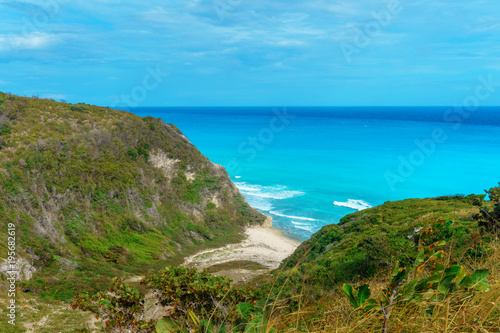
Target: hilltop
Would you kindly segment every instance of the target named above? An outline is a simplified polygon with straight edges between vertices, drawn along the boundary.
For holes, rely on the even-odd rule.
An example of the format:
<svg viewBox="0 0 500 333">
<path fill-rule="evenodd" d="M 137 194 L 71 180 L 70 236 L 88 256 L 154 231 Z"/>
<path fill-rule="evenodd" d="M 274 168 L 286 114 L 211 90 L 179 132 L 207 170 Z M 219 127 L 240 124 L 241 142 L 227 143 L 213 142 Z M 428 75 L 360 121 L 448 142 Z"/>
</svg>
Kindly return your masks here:
<svg viewBox="0 0 500 333">
<path fill-rule="evenodd" d="M 21 97 L 0 93 L 0 217 L 5 230 L 10 222 L 16 226 L 17 257 L 22 268 L 19 278 L 24 280 L 24 289 L 50 296 L 59 288 L 56 298 L 70 300 L 77 291 L 107 289 L 110 277 L 148 273 L 168 264 L 179 264 L 185 256 L 199 250 L 242 240 L 245 226 L 263 224 L 266 217 L 249 206 L 231 181 L 224 168 L 211 162 L 197 150 L 175 126 L 151 117 L 142 118 L 126 112 L 82 104 L 73 105 L 45 99 Z M 0 233 L 0 258 L 7 258 L 6 233 Z"/>
<path fill-rule="evenodd" d="M 308 240 L 302 243 L 292 256 L 280 266 L 285 272 L 290 269 L 304 274 L 305 283 L 319 286 L 324 290 L 346 282 L 373 277 L 383 269 L 389 269 L 397 262 L 411 263 L 417 254 L 415 239 L 423 227 L 432 225 L 440 220 L 453 222 L 441 234 L 442 239 L 450 239 L 445 249 L 453 252 L 455 263 L 467 255 L 479 255 L 484 251 L 484 247 L 493 235 L 482 235 L 478 222 L 479 207 L 473 205 L 473 201 L 482 199 L 486 195 L 456 195 L 422 199 L 408 199 L 399 201 L 387 202 L 379 206 L 352 213 L 342 218 L 339 223 L 325 226 Z"/>
</svg>

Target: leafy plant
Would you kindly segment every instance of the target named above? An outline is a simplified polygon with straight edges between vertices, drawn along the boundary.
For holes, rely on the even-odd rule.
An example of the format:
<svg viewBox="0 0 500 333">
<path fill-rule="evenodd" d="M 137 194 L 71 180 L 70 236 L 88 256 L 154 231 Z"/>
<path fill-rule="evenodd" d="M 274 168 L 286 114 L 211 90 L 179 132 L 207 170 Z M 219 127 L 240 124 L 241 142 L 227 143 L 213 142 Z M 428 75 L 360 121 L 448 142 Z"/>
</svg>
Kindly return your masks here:
<svg viewBox="0 0 500 333">
<path fill-rule="evenodd" d="M 367 302 L 369 301 L 371 294 L 370 288 L 367 284 L 360 286 L 356 291 L 352 286 L 348 284 L 344 284 L 342 289 L 346 294 L 351 304 L 354 309 L 362 308 L 365 310 L 369 310 Z"/>
<path fill-rule="evenodd" d="M 157 274 L 143 279 L 140 283 L 153 289 L 153 293 L 158 299 L 159 304 L 169 309 L 169 315 L 155 323 L 151 321 L 145 321 L 144 302 L 144 296 L 138 290 L 127 285 L 120 279 L 114 279 L 113 283 L 109 292 L 98 292 L 92 295 L 81 293 L 76 296 L 71 306 L 85 311 L 90 311 L 103 321 L 107 330 L 119 332 L 126 330 L 143 333 L 155 331 L 160 333 L 167 332 L 171 333 L 198 332 L 216 333 L 237 332 L 246 333 L 275 332 L 266 318 L 264 308 L 257 305 L 254 293 L 249 288 L 238 288 L 231 286 L 231 280 L 225 277 L 212 275 L 206 272 L 199 272 L 195 269 L 167 267 Z"/>
<path fill-rule="evenodd" d="M 202 320 L 209 320 L 218 330 L 226 320 L 230 322 L 236 320 L 237 314 L 235 305 L 250 300 L 255 300 L 255 296 L 251 290 L 247 288 L 239 288 L 232 286 L 229 278 L 221 276 L 214 276 L 205 271 L 199 273 L 196 268 L 174 267 L 169 266 L 155 275 L 142 279 L 141 284 L 147 285 L 155 290 L 160 304 L 171 307 L 170 314 L 170 318 L 181 324 L 181 327 L 197 327 Z"/>
<path fill-rule="evenodd" d="M 487 206 L 484 201 L 485 195 L 479 196 L 475 196 L 472 198 L 472 202 L 475 206 L 479 207 L 480 213 L 479 215 L 475 215 L 475 218 L 479 220 L 479 225 L 485 228 L 488 232 L 500 233 L 500 187 L 495 187 L 485 191 L 493 205 L 492 209 Z"/>
<path fill-rule="evenodd" d="M 441 219 L 437 223 L 429 227 L 424 226 L 420 232 L 418 239 L 419 251 L 413 265 L 409 267 L 400 267 L 399 262 L 396 263 L 389 277 L 389 283 L 380 297 L 376 299 L 370 298 L 371 293 L 368 285 L 360 286 L 356 291 L 350 284 L 344 284 L 342 288 L 354 309 L 366 312 L 373 310 L 382 311 L 384 318 L 383 333 L 387 330 L 388 321 L 392 307 L 397 304 L 406 304 L 424 301 L 430 303 L 440 301 L 448 297 L 460 289 L 470 293 L 483 290 L 487 287 L 488 270 L 476 270 L 470 275 L 466 275 L 464 266 L 456 265 L 446 268 L 440 261 L 443 257 L 443 251 L 436 249 L 445 245 L 446 241 L 435 241 L 435 236 L 441 230 L 453 222 L 444 223 Z M 431 314 L 433 309 L 431 305 L 428 310 Z"/>
<path fill-rule="evenodd" d="M 115 332 L 123 332 L 127 330 L 139 333 L 146 333 L 154 331 L 154 323 L 151 321 L 148 322 L 144 321 L 144 296 L 136 289 L 124 284 L 122 279 L 114 278 L 109 292 L 98 292 L 92 295 L 85 293 L 79 293 L 71 304 L 71 308 L 92 312 L 97 318 L 102 320 L 107 330 Z"/>
<path fill-rule="evenodd" d="M 277 331 L 269 322 L 266 316 L 266 307 L 259 307 L 254 304 L 245 302 L 239 304 L 236 306 L 239 316 L 236 320 L 234 330 L 235 332 L 254 333 L 273 333 Z"/>
</svg>

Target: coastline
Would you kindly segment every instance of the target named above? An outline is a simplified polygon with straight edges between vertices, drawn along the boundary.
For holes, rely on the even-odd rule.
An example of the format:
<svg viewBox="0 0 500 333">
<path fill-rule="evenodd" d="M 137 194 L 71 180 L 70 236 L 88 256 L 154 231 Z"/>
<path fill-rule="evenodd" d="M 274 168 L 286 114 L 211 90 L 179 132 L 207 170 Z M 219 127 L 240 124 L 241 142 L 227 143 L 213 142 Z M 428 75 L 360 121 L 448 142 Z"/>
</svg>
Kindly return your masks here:
<svg viewBox="0 0 500 333">
<path fill-rule="evenodd" d="M 202 251 L 184 259 L 183 267 L 195 267 L 201 270 L 206 268 L 213 269 L 213 275 L 224 275 L 230 278 L 235 282 L 244 282 L 249 280 L 268 271 L 278 268 L 281 262 L 291 255 L 300 244 L 300 242 L 287 237 L 280 231 L 272 227 L 272 223 L 259 227 L 250 227 L 245 230 L 246 237 L 241 243 L 227 245 L 219 248 Z M 253 268 L 249 269 L 251 263 L 255 264 Z"/>
</svg>

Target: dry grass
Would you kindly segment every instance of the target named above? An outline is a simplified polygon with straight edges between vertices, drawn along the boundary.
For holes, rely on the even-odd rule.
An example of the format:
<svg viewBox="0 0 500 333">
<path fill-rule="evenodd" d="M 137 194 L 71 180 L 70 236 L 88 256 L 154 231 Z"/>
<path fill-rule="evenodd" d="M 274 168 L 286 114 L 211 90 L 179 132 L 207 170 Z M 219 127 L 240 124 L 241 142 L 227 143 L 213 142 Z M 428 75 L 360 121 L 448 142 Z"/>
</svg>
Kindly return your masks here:
<svg viewBox="0 0 500 333">
<path fill-rule="evenodd" d="M 439 302 L 426 302 L 397 304 L 392 308 L 387 333 L 398 333 L 423 332 L 427 333 L 482 332 L 500 332 L 500 242 L 494 242 L 492 246 L 492 251 L 485 260 L 470 260 L 463 263 L 469 273 L 477 269 L 488 269 L 490 273 L 488 290 L 471 294 L 462 291 L 456 293 L 451 297 Z M 279 332 L 349 333 L 382 332 L 383 316 L 381 312 L 373 312 L 365 314 L 354 311 L 343 293 L 337 288 L 329 297 L 324 297 L 313 304 L 299 306 L 299 310 L 293 313 L 284 314 L 285 303 L 289 300 L 284 300 L 271 304 L 272 314 L 268 326 L 260 333 L 269 332 L 273 326 Z M 89 323 L 90 316 L 79 311 L 69 311 L 61 305 L 53 304 L 51 309 L 43 308 L 34 300 L 24 302 L 33 318 L 22 315 L 20 324 L 25 327 L 18 331 L 41 332 L 57 332 L 84 326 L 90 327 L 92 332 L 98 331 L 91 328 L 93 323 Z M 388 280 L 383 278 L 374 278 L 362 282 L 370 285 L 373 297 L 380 295 Z M 432 305 L 434 309 L 430 315 L 426 312 Z M 302 296 L 298 295 L 294 297 L 300 300 Z M 38 326 L 32 323 L 38 321 Z"/>
<path fill-rule="evenodd" d="M 488 269 L 490 273 L 489 278 L 489 286 L 487 290 L 470 294 L 463 291 L 455 292 L 453 296 L 438 302 L 425 302 L 396 304 L 391 311 L 387 332 L 393 333 L 426 332 L 438 333 L 447 332 L 500 332 L 500 242 L 492 243 L 492 251 L 485 260 L 472 260 L 462 263 L 469 273 L 476 269 Z M 364 314 L 354 311 L 346 298 L 338 289 L 333 294 L 292 314 L 278 318 L 275 324 L 279 332 L 334 332 L 338 333 L 351 332 L 361 333 L 366 332 L 382 332 L 383 316 L 381 312 L 373 312 Z M 374 296 L 379 295 L 388 281 L 374 278 L 364 282 L 369 284 Z M 427 310 L 432 306 L 433 312 L 428 315 Z"/>
<path fill-rule="evenodd" d="M 96 322 L 93 316 L 82 311 L 74 311 L 65 303 L 58 301 L 49 301 L 41 299 L 38 296 L 30 295 L 30 297 L 22 297 L 17 300 L 18 306 L 18 310 L 16 318 L 16 325 L 14 326 L 7 323 L 8 319 L 6 315 L 6 310 L 8 299 L 4 297 L 0 298 L 0 332 L 5 333 L 19 333 L 23 332 L 32 333 L 48 333 L 71 332 L 75 329 L 87 328 L 92 332 L 103 332 L 100 322 Z"/>
</svg>

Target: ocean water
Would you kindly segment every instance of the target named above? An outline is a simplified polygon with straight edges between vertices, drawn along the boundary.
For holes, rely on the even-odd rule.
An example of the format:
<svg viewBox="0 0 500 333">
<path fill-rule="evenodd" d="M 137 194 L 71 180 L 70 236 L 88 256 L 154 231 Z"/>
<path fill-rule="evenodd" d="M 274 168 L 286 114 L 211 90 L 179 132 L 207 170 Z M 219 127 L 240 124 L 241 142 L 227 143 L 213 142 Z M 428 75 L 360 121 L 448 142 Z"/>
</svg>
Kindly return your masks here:
<svg viewBox="0 0 500 333">
<path fill-rule="evenodd" d="M 150 115 L 176 125 L 199 150 L 214 162 L 223 165 L 250 205 L 273 217 L 274 225 L 288 236 L 303 241 L 326 224 L 336 223 L 347 214 L 389 201 L 411 198 L 420 198 L 459 194 L 481 193 L 500 182 L 500 108 L 481 108 L 468 112 L 441 107 L 406 107 L 376 108 L 356 107 L 316 108 L 294 107 L 285 108 L 263 107 L 206 108 L 182 107 L 158 108 L 150 107 L 127 110 L 141 116 Z"/>
</svg>

